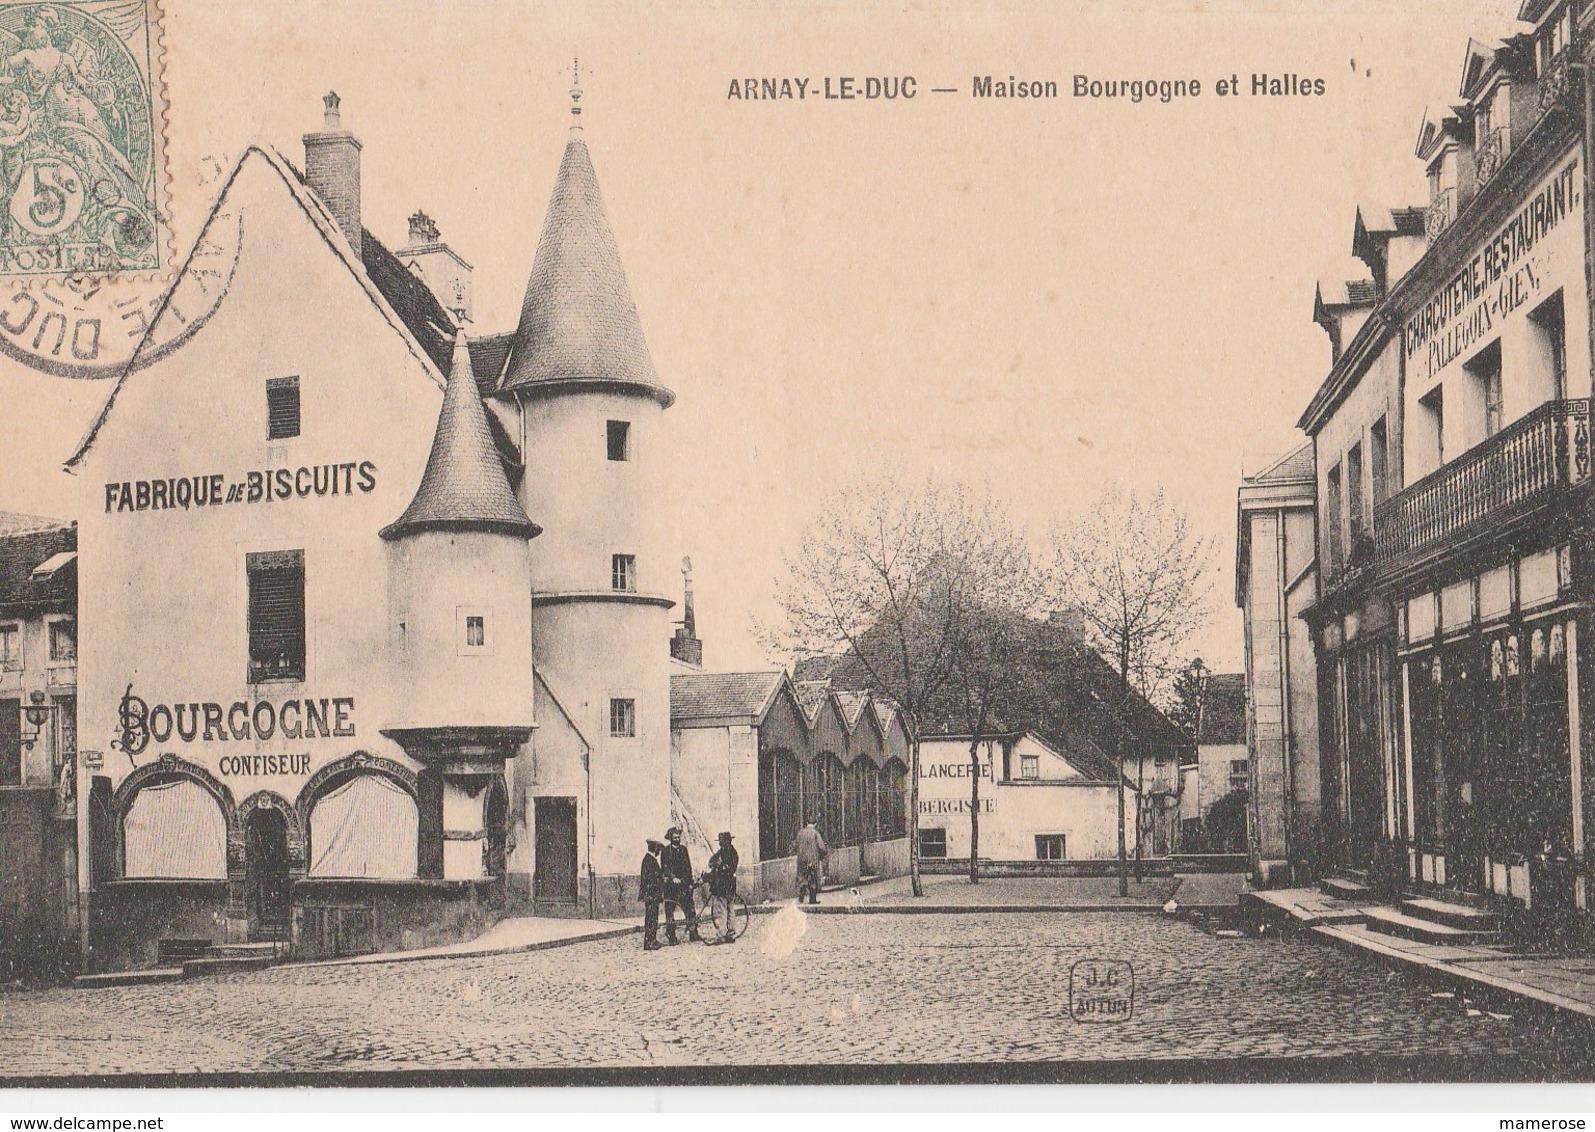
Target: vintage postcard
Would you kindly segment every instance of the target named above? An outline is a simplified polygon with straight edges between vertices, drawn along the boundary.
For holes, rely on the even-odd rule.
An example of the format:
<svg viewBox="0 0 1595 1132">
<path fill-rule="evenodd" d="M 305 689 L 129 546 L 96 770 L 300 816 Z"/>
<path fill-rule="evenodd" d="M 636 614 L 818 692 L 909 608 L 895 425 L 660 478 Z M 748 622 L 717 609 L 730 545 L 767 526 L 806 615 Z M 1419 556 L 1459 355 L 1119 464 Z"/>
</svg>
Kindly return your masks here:
<svg viewBox="0 0 1595 1132">
<path fill-rule="evenodd" d="M 757 5 L 504 0 L 0 0 L 0 1084 L 19 1087 L 1544 1082 L 1595 1081 L 1595 502 L 1590 410 L 1595 368 L 1595 3 L 1582 0 L 959 2 Z"/>
</svg>

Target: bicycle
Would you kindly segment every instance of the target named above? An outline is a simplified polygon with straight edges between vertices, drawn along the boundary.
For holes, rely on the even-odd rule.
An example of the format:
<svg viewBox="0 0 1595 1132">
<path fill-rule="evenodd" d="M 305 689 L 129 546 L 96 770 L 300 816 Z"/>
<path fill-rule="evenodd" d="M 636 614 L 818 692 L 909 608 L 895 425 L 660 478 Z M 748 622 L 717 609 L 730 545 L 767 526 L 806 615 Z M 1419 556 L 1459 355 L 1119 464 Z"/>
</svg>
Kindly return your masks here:
<svg viewBox="0 0 1595 1132">
<path fill-rule="evenodd" d="M 712 934 L 702 934 L 704 943 L 718 943 L 737 938 L 747 933 L 751 918 L 747 902 L 737 893 L 725 898 L 712 896 L 709 890 L 709 878 L 706 872 L 694 886 L 694 898 L 700 913 L 700 925 L 705 919 L 713 926 Z"/>
</svg>

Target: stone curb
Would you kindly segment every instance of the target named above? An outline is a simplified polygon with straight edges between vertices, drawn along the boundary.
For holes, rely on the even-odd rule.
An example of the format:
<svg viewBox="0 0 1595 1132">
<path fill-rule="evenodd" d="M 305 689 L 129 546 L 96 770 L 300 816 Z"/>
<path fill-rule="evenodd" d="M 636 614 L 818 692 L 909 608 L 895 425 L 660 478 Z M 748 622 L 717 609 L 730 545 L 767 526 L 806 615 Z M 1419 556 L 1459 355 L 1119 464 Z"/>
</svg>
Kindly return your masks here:
<svg viewBox="0 0 1595 1132">
<path fill-rule="evenodd" d="M 1308 929 L 1340 950 L 1374 956 L 1393 966 L 1438 978 L 1452 985 L 1472 989 L 1477 993 L 1505 994 L 1539 1007 L 1577 1016 L 1586 1021 L 1595 1020 L 1595 1005 L 1568 998 L 1515 981 L 1495 977 L 1441 960 L 1416 956 L 1398 948 L 1383 946 L 1374 941 L 1352 937 L 1335 926 L 1327 925 Z"/>
<path fill-rule="evenodd" d="M 554 939 L 502 947 L 440 953 L 414 953 L 398 952 L 279 964 L 280 967 L 308 968 L 338 966 L 372 966 L 396 963 L 481 958 L 546 950 L 590 941 L 612 939 L 642 932 L 639 924 Z"/>
</svg>

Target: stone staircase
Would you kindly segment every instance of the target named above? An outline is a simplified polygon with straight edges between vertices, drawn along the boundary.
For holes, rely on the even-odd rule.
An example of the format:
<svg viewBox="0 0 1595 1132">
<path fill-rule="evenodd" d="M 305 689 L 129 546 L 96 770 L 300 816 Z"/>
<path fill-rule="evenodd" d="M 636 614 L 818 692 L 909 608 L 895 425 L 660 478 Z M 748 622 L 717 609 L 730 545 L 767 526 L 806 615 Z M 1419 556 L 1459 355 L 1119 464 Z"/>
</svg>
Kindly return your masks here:
<svg viewBox="0 0 1595 1132">
<path fill-rule="evenodd" d="M 253 943 L 212 945 L 200 956 L 183 961 L 182 968 L 184 977 L 259 969 L 279 962 L 287 954 L 287 945 L 280 940 Z"/>
<path fill-rule="evenodd" d="M 191 977 L 259 969 L 281 962 L 289 956 L 288 929 L 265 933 L 277 937 L 258 942 L 229 944 L 214 944 L 205 938 L 165 938 L 157 941 L 157 965 L 151 968 L 80 975 L 74 980 L 75 987 L 88 988 L 174 982 Z"/>
<path fill-rule="evenodd" d="M 1363 880 L 1351 877 L 1329 877 L 1320 882 L 1320 891 L 1327 896 L 1359 906 L 1363 922 L 1369 931 L 1427 944 L 1446 945 L 1466 945 L 1495 942 L 1501 938 L 1500 917 L 1487 909 L 1468 902 L 1463 895 L 1410 894 L 1393 907 L 1379 903 Z"/>
</svg>

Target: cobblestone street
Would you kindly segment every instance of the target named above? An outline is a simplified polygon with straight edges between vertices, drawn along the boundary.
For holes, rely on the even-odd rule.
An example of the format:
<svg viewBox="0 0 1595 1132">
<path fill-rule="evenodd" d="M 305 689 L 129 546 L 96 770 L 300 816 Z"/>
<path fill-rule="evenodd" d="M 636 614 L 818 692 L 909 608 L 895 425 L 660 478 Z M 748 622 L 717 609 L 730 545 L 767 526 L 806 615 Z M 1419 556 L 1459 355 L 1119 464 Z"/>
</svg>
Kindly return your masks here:
<svg viewBox="0 0 1595 1132">
<path fill-rule="evenodd" d="M 1321 945 L 1297 940 L 1216 938 L 1171 919 L 1132 913 L 805 916 L 790 910 L 755 917 L 751 935 L 731 946 L 684 945 L 645 955 L 635 935 L 526 954 L 360 966 L 286 967 L 151 986 L 0 993 L 0 1073 L 12 1078 L 49 1075 L 318 1072 L 351 1070 L 701 1066 L 1337 1057 L 1487 1059 L 1508 1076 L 1590 1077 L 1584 1034 L 1496 1005 L 1471 1015 L 1463 1000 Z M 1070 1019 L 1070 966 L 1086 958 L 1128 961 L 1135 970 L 1134 1012 L 1128 1021 L 1091 1025 Z"/>
</svg>

